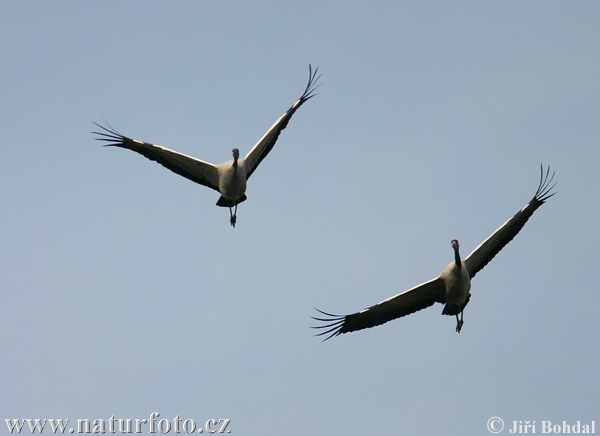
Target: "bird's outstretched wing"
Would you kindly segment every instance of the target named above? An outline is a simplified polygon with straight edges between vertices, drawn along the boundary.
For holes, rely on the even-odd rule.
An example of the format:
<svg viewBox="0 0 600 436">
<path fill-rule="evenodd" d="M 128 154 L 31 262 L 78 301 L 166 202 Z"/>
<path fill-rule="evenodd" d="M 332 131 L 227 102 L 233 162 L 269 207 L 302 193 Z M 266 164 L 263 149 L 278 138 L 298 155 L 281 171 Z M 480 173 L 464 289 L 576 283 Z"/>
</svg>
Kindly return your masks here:
<svg viewBox="0 0 600 436">
<path fill-rule="evenodd" d="M 99 135 L 98 140 L 106 142 L 105 146 L 115 146 L 125 148 L 136 152 L 151 160 L 155 161 L 172 171 L 195 182 L 219 191 L 219 177 L 217 168 L 214 165 L 160 146 L 135 140 L 122 135 L 112 128 L 108 128 L 94 122 L 102 131 L 93 133 Z"/>
<path fill-rule="evenodd" d="M 444 303 L 444 285 L 440 277 L 436 278 L 387 299 L 375 305 L 356 313 L 348 315 L 335 315 L 317 310 L 328 318 L 311 317 L 316 320 L 327 323 L 313 328 L 318 329 L 327 329 L 316 336 L 330 335 L 325 340 L 341 334 L 377 326 L 392 320 L 426 308 L 437 302 Z"/>
<path fill-rule="evenodd" d="M 250 177 L 260 163 L 272 149 L 276 142 L 280 133 L 287 125 L 289 121 L 297 109 L 304 103 L 315 95 L 316 86 L 315 85 L 320 76 L 318 74 L 318 66 L 313 72 L 310 64 L 309 66 L 309 81 L 302 95 L 271 127 L 257 143 L 253 147 L 244 158 L 246 171 L 246 179 Z"/>
<path fill-rule="evenodd" d="M 550 167 L 548 167 L 545 173 L 542 165 L 539 185 L 535 194 L 531 200 L 518 212 L 503 224 L 465 258 L 464 262 L 471 279 L 492 260 L 519 232 L 535 211 L 551 197 L 556 194 L 551 192 L 556 183 L 552 184 L 555 173 L 550 174 Z"/>
</svg>

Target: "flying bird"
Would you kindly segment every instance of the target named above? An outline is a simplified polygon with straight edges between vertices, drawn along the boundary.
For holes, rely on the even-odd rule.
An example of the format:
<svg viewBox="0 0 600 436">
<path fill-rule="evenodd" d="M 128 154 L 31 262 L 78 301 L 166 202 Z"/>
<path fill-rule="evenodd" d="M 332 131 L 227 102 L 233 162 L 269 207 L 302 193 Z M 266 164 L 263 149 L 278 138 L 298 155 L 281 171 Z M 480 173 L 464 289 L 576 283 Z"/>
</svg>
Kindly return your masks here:
<svg viewBox="0 0 600 436">
<path fill-rule="evenodd" d="M 285 128 L 296 110 L 304 103 L 315 96 L 316 84 L 319 78 L 318 67 L 313 71 L 309 64 L 309 78 L 307 86 L 300 97 L 271 127 L 244 157 L 240 158 L 239 150 L 235 147 L 232 151 L 233 160 L 216 165 L 177 152 L 164 147 L 131 139 L 119 133 L 110 126 L 106 127 L 94 122 L 102 131 L 92 133 L 99 135 L 98 140 L 106 142 L 105 146 L 114 146 L 128 149 L 136 152 L 151 160 L 155 161 L 172 171 L 195 182 L 218 191 L 221 195 L 216 204 L 217 206 L 228 207 L 230 212 L 230 224 L 235 228 L 236 221 L 237 205 L 247 199 L 246 192 L 247 181 L 275 144 L 281 131 Z"/>
<path fill-rule="evenodd" d="M 325 340 L 338 335 L 380 325 L 397 318 L 405 316 L 438 303 L 444 304 L 442 315 L 456 315 L 456 331 L 460 332 L 463 325 L 463 312 L 470 298 L 471 279 L 491 261 L 518 233 L 536 210 L 556 193 L 550 193 L 556 184 L 552 184 L 554 171 L 550 177 L 550 167 L 545 171 L 541 166 L 541 175 L 539 184 L 534 196 L 523 208 L 503 224 L 465 258 L 461 259 L 459 252 L 459 243 L 456 239 L 451 241 L 455 259 L 445 267 L 437 277 L 354 314 L 346 315 L 335 315 L 315 309 L 327 318 L 311 317 L 326 324 L 312 327 L 325 330 L 316 336 L 328 335 Z"/>
</svg>

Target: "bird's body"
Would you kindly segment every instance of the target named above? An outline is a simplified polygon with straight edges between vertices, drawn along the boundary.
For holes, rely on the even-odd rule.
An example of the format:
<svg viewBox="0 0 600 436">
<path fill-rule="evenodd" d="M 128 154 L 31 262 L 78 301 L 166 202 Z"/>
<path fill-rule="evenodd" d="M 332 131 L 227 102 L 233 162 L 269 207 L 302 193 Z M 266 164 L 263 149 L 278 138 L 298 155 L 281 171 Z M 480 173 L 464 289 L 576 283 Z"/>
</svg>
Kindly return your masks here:
<svg viewBox="0 0 600 436">
<path fill-rule="evenodd" d="M 104 131 L 94 133 L 100 135 L 99 140 L 107 142 L 106 146 L 115 146 L 131 150 L 159 163 L 174 172 L 195 182 L 218 191 L 222 195 L 217 202 L 218 206 L 230 208 L 230 223 L 235 228 L 236 220 L 236 214 L 231 208 L 235 207 L 246 199 L 247 180 L 274 146 L 280 133 L 287 125 L 295 111 L 305 102 L 315 95 L 318 67 L 313 71 L 309 65 L 309 81 L 302 95 L 271 127 L 244 157 L 240 158 L 237 147 L 232 150 L 233 159 L 229 161 L 215 165 L 177 152 L 164 147 L 131 139 L 110 128 L 94 123 Z"/>
<path fill-rule="evenodd" d="M 232 160 L 218 166 L 219 176 L 219 191 L 224 198 L 234 205 L 238 204 L 243 201 L 247 185 L 246 182 L 246 172 L 243 164 L 238 164 L 237 168 L 232 165 Z"/>
<path fill-rule="evenodd" d="M 464 264 L 458 265 L 454 262 L 450 262 L 440 273 L 439 278 L 442 282 L 444 287 L 444 299 L 445 305 L 443 314 L 456 315 L 460 313 L 466 304 L 471 286 L 469 274 Z"/>
<path fill-rule="evenodd" d="M 216 165 L 218 180 L 217 186 L 221 196 L 217 202 L 217 206 L 228 207 L 235 206 L 246 199 L 245 193 L 247 185 L 247 177 L 245 159 L 239 159 L 239 150 L 235 148 L 232 152 L 235 159 Z"/>
<path fill-rule="evenodd" d="M 361 311 L 350 315 L 335 315 L 319 311 L 328 318 L 312 318 L 327 323 L 313 328 L 326 329 L 317 336 L 328 335 L 326 339 L 345 333 L 373 327 L 412 313 L 430 306 L 437 302 L 445 305 L 441 314 L 457 316 L 456 332 L 460 332 L 463 324 L 463 312 L 470 299 L 471 279 L 488 263 L 516 236 L 538 207 L 553 195 L 552 190 L 554 185 L 550 186 L 554 176 L 549 177 L 549 168 L 545 175 L 542 167 L 539 186 L 533 198 L 518 212 L 503 224 L 464 259 L 460 257 L 458 240 L 452 240 L 451 244 L 454 251 L 454 261 L 448 264 L 437 277 Z"/>
</svg>

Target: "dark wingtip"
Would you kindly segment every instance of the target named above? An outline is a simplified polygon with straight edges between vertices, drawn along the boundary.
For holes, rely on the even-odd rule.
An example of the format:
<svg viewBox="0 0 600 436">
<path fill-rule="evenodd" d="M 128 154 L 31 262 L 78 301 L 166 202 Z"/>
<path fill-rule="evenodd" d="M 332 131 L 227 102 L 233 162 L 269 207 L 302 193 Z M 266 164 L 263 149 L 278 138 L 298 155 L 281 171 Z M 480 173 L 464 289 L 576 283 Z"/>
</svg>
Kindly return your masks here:
<svg viewBox="0 0 600 436">
<path fill-rule="evenodd" d="M 315 334 L 315 336 L 319 336 L 330 335 L 323 339 L 323 342 L 341 334 L 341 330 L 344 324 L 346 316 L 342 315 L 337 315 L 328 313 L 315 308 L 318 312 L 324 315 L 329 318 L 310 317 L 315 320 L 326 323 L 326 324 L 318 326 L 311 326 L 311 328 L 316 329 L 329 329 L 322 332 Z"/>
<path fill-rule="evenodd" d="M 550 175 L 550 165 L 548 165 L 545 174 L 543 165 L 541 163 L 540 168 L 541 173 L 540 177 L 540 181 L 534 197 L 538 201 L 543 204 L 547 200 L 557 193 L 552 191 L 558 182 L 551 183 L 554 181 L 555 174 L 554 170 Z"/>
<path fill-rule="evenodd" d="M 103 146 L 118 146 L 122 144 L 125 136 L 121 134 L 115 129 L 107 122 L 105 122 L 108 127 L 106 127 L 98 123 L 93 121 L 92 123 L 103 130 L 101 131 L 92 131 L 93 134 L 99 135 L 99 137 L 95 138 L 97 140 L 107 142 L 106 144 L 103 144 Z"/>
<path fill-rule="evenodd" d="M 321 76 L 321 74 L 318 74 L 319 67 L 317 66 L 313 71 L 311 63 L 309 66 L 309 80 L 307 85 L 301 97 L 301 101 L 306 101 L 315 96 L 316 95 L 315 91 L 320 85 L 316 85 L 316 81 L 317 82 Z"/>
<path fill-rule="evenodd" d="M 109 127 L 106 127 L 94 121 L 92 121 L 92 123 L 107 133 L 114 135 L 123 136 L 115 129 L 105 120 L 103 118 L 104 123 Z M 99 133 L 97 132 L 91 132 L 94 133 Z"/>
</svg>

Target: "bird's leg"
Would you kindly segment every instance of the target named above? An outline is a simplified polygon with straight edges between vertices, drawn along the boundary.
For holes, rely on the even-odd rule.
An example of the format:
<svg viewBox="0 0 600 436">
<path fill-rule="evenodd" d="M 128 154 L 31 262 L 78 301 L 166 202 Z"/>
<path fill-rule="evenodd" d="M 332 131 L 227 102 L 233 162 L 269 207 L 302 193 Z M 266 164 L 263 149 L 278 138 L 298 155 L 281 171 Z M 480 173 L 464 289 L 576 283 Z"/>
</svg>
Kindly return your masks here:
<svg viewBox="0 0 600 436">
<path fill-rule="evenodd" d="M 460 321 L 457 313 L 456 317 L 457 321 L 456 332 L 460 333 L 463 323 L 463 315 L 464 311 L 461 311 L 460 314 Z"/>
<path fill-rule="evenodd" d="M 230 221 L 231 225 L 235 228 L 236 221 L 237 205 L 235 205 L 235 212 L 232 212 L 232 208 L 231 207 L 229 208 L 230 212 Z"/>
</svg>

